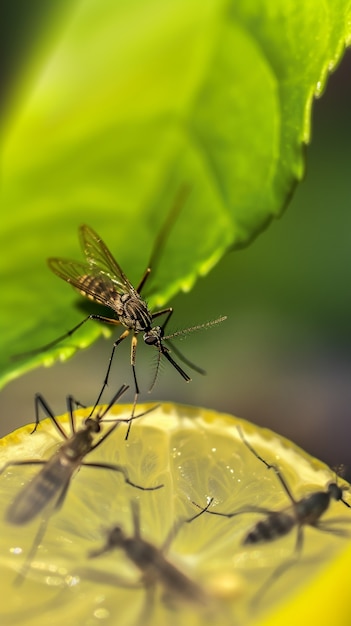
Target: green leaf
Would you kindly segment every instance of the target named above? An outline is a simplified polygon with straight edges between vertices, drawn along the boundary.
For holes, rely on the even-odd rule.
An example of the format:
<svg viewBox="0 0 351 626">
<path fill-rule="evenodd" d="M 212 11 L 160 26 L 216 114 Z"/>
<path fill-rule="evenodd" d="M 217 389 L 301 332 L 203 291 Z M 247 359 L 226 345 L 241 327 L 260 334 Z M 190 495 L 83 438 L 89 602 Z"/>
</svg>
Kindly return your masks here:
<svg viewBox="0 0 351 626">
<path fill-rule="evenodd" d="M 38 364 L 69 356 L 76 348 L 88 345 L 106 329 L 89 322 L 64 348 L 14 362 L 10 356 L 41 346 L 77 324 L 84 317 L 78 307 L 79 297 L 45 267 L 46 256 L 62 256 L 80 260 L 76 230 L 81 223 L 88 223 L 101 235 L 132 282 L 137 283 L 146 267 L 155 237 L 181 185 L 190 184 L 191 193 L 164 249 L 148 304 L 160 307 L 180 289 L 189 290 L 198 276 L 207 273 L 228 249 L 246 244 L 282 209 L 303 171 L 303 143 L 309 140 L 311 98 L 323 89 L 328 71 L 335 67 L 350 36 L 350 2 L 308 0 L 297 7 L 294 1 L 219 2 L 142 0 L 93 2 L 76 0 L 57 7 L 49 13 L 18 81 L 4 121 L 2 205 L 5 209 L 1 232 L 3 306 L 1 311 L 2 349 L 0 365 L 3 383 Z"/>
</svg>

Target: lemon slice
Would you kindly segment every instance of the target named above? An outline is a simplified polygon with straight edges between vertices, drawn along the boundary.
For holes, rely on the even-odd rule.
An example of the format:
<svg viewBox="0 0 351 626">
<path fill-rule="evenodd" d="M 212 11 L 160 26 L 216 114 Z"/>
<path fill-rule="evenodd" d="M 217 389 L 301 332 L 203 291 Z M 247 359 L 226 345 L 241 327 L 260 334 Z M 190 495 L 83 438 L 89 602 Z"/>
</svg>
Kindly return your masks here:
<svg viewBox="0 0 351 626">
<path fill-rule="evenodd" d="M 107 530 L 118 524 L 127 535 L 133 535 L 132 501 L 137 500 L 140 513 L 141 537 L 160 548 L 176 523 L 199 512 L 193 502 L 205 507 L 209 498 L 213 498 L 210 510 L 230 513 L 247 506 L 280 509 L 292 505 L 273 471 L 268 471 L 244 444 L 238 432 L 238 424 L 246 439 L 265 460 L 279 466 L 295 498 L 323 489 L 335 476 L 330 469 L 278 435 L 231 416 L 198 408 L 164 403 L 146 416 L 133 423 L 129 439 L 125 441 L 126 426 L 121 424 L 99 447 L 86 457 L 86 462 L 119 464 L 125 466 L 132 481 L 146 487 L 165 485 L 157 491 L 141 491 L 126 484 L 121 473 L 83 466 L 73 477 L 62 507 L 50 516 L 45 534 L 28 566 L 22 585 L 17 584 L 42 519 L 42 514 L 26 525 L 14 526 L 4 521 L 7 508 L 20 489 L 26 488 L 40 467 L 27 465 L 9 466 L 0 476 L 1 537 L 0 566 L 2 597 L 0 612 L 0 624 L 94 626 L 100 624 L 124 626 L 142 623 L 146 592 L 139 571 L 120 548 L 92 559 L 87 554 L 104 546 Z M 252 600 L 278 566 L 294 554 L 296 530 L 276 541 L 252 546 L 242 545 L 242 540 L 253 525 L 263 516 L 256 513 L 243 514 L 231 519 L 205 514 L 191 522 L 181 525 L 165 556 L 176 567 L 204 590 L 208 603 L 173 601 L 161 575 L 149 618 L 152 625 L 179 624 L 190 626 L 205 624 L 210 617 L 217 625 L 242 624 L 273 625 L 300 623 L 343 626 L 349 623 L 348 589 L 351 564 L 351 548 L 349 538 L 305 527 L 302 557 L 267 588 L 253 609 Z M 0 466 L 10 461 L 50 457 L 63 441 L 50 420 L 46 418 L 32 435 L 32 425 L 21 428 L 0 441 Z M 340 502 L 333 502 L 322 520 L 340 518 L 334 528 L 351 529 L 351 511 Z M 114 406 L 105 419 L 130 417 L 131 406 Z M 90 409 L 76 411 L 76 427 L 90 413 Z M 58 418 L 69 432 L 68 415 Z M 141 413 L 152 405 L 141 405 L 138 409 Z M 350 503 L 350 495 L 344 491 L 344 498 Z"/>
</svg>

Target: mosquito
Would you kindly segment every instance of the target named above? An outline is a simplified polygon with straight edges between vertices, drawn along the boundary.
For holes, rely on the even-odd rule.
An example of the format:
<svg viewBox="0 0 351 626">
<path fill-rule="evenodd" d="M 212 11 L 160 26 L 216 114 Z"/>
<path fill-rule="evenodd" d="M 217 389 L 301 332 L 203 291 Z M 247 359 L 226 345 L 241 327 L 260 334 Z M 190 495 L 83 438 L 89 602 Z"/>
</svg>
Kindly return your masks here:
<svg viewBox="0 0 351 626">
<path fill-rule="evenodd" d="M 134 531 L 132 536 L 127 535 L 121 526 L 117 525 L 106 532 L 107 537 L 105 543 L 102 547 L 90 552 L 89 557 L 94 558 L 117 549 L 122 549 L 128 557 L 135 565 L 141 573 L 140 581 L 134 584 L 130 583 L 131 587 L 143 586 L 147 592 L 144 609 L 140 623 L 145 624 L 150 616 L 157 584 L 162 585 L 164 592 L 164 600 L 178 600 L 201 606 L 208 604 L 208 597 L 202 587 L 186 575 L 166 558 L 165 554 L 185 520 L 182 520 L 172 528 L 161 547 L 157 546 L 141 537 L 139 508 L 135 500 L 131 504 Z M 116 578 L 112 577 L 110 582 L 114 583 Z"/>
<path fill-rule="evenodd" d="M 66 433 L 41 395 L 36 395 L 36 426 L 38 422 L 38 406 L 41 406 L 64 439 L 63 443 L 50 459 L 46 460 L 38 459 L 30 459 L 7 462 L 0 470 L 0 474 L 10 467 L 20 465 L 41 465 L 42 468 L 27 485 L 20 490 L 6 510 L 5 519 L 10 524 L 21 526 L 30 522 L 41 513 L 50 503 L 52 507 L 48 515 L 44 516 L 27 560 L 28 565 L 45 533 L 48 519 L 52 513 L 60 509 L 64 501 L 74 473 L 83 466 L 105 469 L 121 473 L 125 482 L 131 486 L 144 491 L 151 491 L 159 489 L 164 485 L 145 487 L 130 480 L 127 469 L 121 465 L 102 462 L 85 462 L 84 458 L 91 452 L 97 448 L 110 436 L 120 423 L 127 423 L 142 416 L 154 409 L 154 407 L 143 413 L 128 419 L 118 420 L 95 442 L 94 438 L 101 432 L 101 422 L 109 410 L 127 390 L 129 386 L 123 385 L 114 396 L 108 406 L 95 416 L 86 418 L 81 428 L 76 431 L 74 423 L 73 398 L 68 398 L 70 421 L 72 432 L 70 438 Z"/>
<path fill-rule="evenodd" d="M 189 367 L 204 376 L 206 372 L 184 357 L 179 350 L 172 345 L 170 340 L 174 337 L 212 326 L 225 320 L 225 316 L 204 324 L 167 335 L 165 331 L 173 313 L 173 307 L 168 307 L 152 313 L 141 294 L 166 238 L 167 234 L 181 207 L 189 190 L 184 186 L 179 193 L 174 206 L 167 220 L 156 239 L 149 265 L 136 288 L 131 283 L 100 236 L 90 226 L 82 225 L 78 231 L 85 262 L 74 261 L 61 258 L 48 258 L 48 265 L 57 276 L 68 283 L 83 296 L 112 310 L 114 317 L 97 314 L 90 314 L 70 330 L 47 344 L 27 354 L 32 354 L 47 350 L 72 335 L 90 319 L 115 326 L 124 326 L 125 330 L 113 344 L 104 381 L 93 409 L 98 405 L 108 382 L 115 351 L 119 344 L 132 333 L 130 358 L 135 390 L 134 408 L 140 392 L 135 369 L 138 333 L 143 333 L 144 343 L 153 346 L 158 350 L 157 370 L 150 391 L 154 386 L 161 357 L 165 358 L 177 371 L 186 382 L 190 382 L 191 378 L 171 355 L 171 350 Z M 153 325 L 155 320 L 165 315 L 163 325 Z M 167 347 L 166 341 L 171 348 Z"/>
<path fill-rule="evenodd" d="M 202 510 L 188 521 L 192 521 L 204 513 L 230 518 L 247 513 L 256 513 L 265 515 L 265 517 L 254 524 L 241 541 L 241 545 L 255 545 L 275 541 L 287 535 L 296 527 L 296 539 L 294 549 L 294 557 L 278 566 L 271 576 L 255 595 L 253 600 L 258 601 L 272 582 L 296 562 L 299 558 L 302 552 L 304 540 L 304 526 L 310 526 L 325 533 L 331 533 L 343 537 L 347 537 L 351 535 L 346 529 L 334 527 L 334 524 L 342 521 L 351 522 L 349 518 L 337 518 L 326 521 L 320 519 L 329 508 L 333 500 L 342 502 L 346 507 L 351 508 L 350 504 L 343 498 L 343 492 L 349 490 L 349 486 L 341 486 L 333 481 L 328 483 L 325 489 L 314 491 L 298 500 L 293 495 L 287 482 L 278 466 L 269 463 L 261 456 L 257 452 L 245 438 L 242 429 L 238 427 L 239 434 L 243 442 L 253 455 L 269 469 L 273 470 L 283 489 L 291 502 L 290 506 L 277 510 L 256 506 L 249 506 L 230 513 L 208 510 L 214 498 L 211 498 L 204 509 L 193 501 L 193 504 Z"/>
</svg>

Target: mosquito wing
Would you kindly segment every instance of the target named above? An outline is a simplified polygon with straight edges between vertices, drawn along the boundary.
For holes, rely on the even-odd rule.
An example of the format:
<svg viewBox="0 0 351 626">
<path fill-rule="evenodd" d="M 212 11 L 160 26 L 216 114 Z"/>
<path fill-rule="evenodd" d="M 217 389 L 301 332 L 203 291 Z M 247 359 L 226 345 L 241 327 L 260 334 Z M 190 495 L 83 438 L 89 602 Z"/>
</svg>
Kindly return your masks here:
<svg viewBox="0 0 351 626">
<path fill-rule="evenodd" d="M 86 264 L 62 258 L 48 258 L 48 264 L 51 270 L 58 276 L 73 286 L 82 295 L 102 305 L 110 308 L 117 312 L 119 316 L 122 310 L 120 300 L 120 296 L 125 293 L 125 289 L 99 270 Z"/>
<path fill-rule="evenodd" d="M 164 557 L 162 553 L 159 553 L 154 564 L 160 582 L 165 587 L 170 595 L 177 598 L 181 601 L 184 601 L 196 604 L 206 604 L 207 598 L 204 590 L 194 581 L 181 571 Z"/>
<path fill-rule="evenodd" d="M 79 230 L 81 245 L 90 268 L 97 270 L 107 277 L 122 290 L 132 295 L 137 295 L 136 291 L 111 253 L 105 244 L 99 236 L 93 229 L 86 225 L 82 225 Z"/>
<path fill-rule="evenodd" d="M 20 490 L 6 512 L 6 520 L 10 523 L 20 525 L 28 523 L 40 514 L 47 505 L 56 497 L 56 505 L 61 502 L 61 495 L 65 493 L 73 473 L 75 466 L 62 463 L 58 455 L 54 455 L 34 477 L 29 484 Z"/>
</svg>

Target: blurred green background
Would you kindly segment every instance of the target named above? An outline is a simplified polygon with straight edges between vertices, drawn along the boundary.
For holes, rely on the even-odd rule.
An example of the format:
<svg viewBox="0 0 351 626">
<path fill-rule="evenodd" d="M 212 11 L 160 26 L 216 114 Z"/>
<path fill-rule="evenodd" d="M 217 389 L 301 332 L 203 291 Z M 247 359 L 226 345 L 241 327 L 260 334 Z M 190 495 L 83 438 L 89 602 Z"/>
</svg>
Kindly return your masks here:
<svg viewBox="0 0 351 626">
<path fill-rule="evenodd" d="M 192 360 L 208 371 L 205 379 L 195 373 L 188 386 L 166 362 L 163 367 L 152 396 L 142 394 L 141 400 L 170 400 L 203 406 L 235 414 L 285 435 L 332 466 L 347 465 L 347 478 L 351 479 L 351 328 L 351 271 L 349 257 L 351 234 L 350 200 L 351 196 L 350 169 L 351 54 L 348 50 L 342 63 L 329 80 L 325 94 L 313 106 L 312 143 L 306 150 L 307 169 L 304 181 L 298 186 L 287 211 L 253 242 L 249 248 L 228 254 L 208 277 L 201 279 L 191 293 L 178 296 L 172 303 L 175 310 L 171 329 L 181 329 L 227 314 L 229 319 L 217 328 L 190 335 L 176 345 Z M 77 355 L 69 362 L 33 372 L 10 384 L 0 395 L 2 419 L 0 429 L 2 435 L 34 418 L 33 395 L 41 391 L 57 415 L 65 411 L 65 395 L 70 393 L 87 405 L 94 402 L 99 384 L 103 380 L 112 341 L 102 340 L 94 347 Z M 3 85 L 9 91 L 14 76 L 42 18 L 42 2 L 33 3 L 19 14 L 18 9 L 23 3 L 6 3 L 9 24 L 16 22 L 16 38 L 8 28 L 7 54 L 8 62 Z M 109 395 L 123 382 L 132 383 L 129 362 L 129 343 L 118 348 L 109 389 Z M 152 379 L 155 365 L 155 354 L 141 345 L 138 351 L 138 372 L 142 389 L 147 389 Z"/>
</svg>

